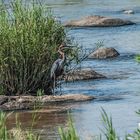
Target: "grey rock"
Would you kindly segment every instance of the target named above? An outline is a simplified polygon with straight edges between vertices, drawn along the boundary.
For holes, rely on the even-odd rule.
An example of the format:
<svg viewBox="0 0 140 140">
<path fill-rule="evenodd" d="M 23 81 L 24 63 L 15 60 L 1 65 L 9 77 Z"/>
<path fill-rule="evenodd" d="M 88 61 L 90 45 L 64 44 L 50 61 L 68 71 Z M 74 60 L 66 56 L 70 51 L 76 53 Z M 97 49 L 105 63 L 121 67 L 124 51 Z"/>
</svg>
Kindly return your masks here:
<svg viewBox="0 0 140 140">
<path fill-rule="evenodd" d="M 116 57 L 120 55 L 117 51 L 118 50 L 116 50 L 113 48 L 106 48 L 102 47 L 100 48 L 99 48 L 89 55 L 89 58 L 100 59 L 112 58 Z"/>
<path fill-rule="evenodd" d="M 66 81 L 71 81 L 86 80 L 94 79 L 107 78 L 105 76 L 96 72 L 90 68 L 88 68 L 84 69 L 74 70 L 67 74 L 66 77 Z"/>
<path fill-rule="evenodd" d="M 128 20 L 124 20 L 119 18 L 115 18 L 107 17 L 100 16 L 94 15 L 96 16 L 91 16 L 85 17 L 81 19 L 77 20 L 72 20 L 64 24 L 65 27 L 111 27 L 120 26 L 129 25 L 136 24 Z"/>
</svg>

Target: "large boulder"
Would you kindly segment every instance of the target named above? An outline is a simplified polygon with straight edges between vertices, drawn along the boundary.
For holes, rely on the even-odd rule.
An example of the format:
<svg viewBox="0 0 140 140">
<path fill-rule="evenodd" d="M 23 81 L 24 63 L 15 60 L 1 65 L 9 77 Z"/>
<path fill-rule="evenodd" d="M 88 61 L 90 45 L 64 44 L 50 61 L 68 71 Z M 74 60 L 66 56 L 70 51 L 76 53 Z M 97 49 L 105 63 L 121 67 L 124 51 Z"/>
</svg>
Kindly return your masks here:
<svg viewBox="0 0 140 140">
<path fill-rule="evenodd" d="M 84 68 L 86 69 L 82 69 L 74 70 L 70 72 L 66 75 L 66 81 L 72 81 L 85 80 L 96 79 L 103 78 L 107 78 L 105 76 L 96 72 L 90 68 Z"/>
<path fill-rule="evenodd" d="M 81 19 L 77 20 L 72 20 L 64 24 L 64 26 L 69 27 L 110 27 L 119 26 L 130 25 L 134 24 L 134 23 L 128 20 L 124 20 L 119 18 L 114 18 L 108 17 L 98 16 L 94 15 L 96 16 L 91 16 L 85 17 Z"/>
<path fill-rule="evenodd" d="M 119 56 L 117 55 L 121 55 L 113 48 L 106 48 L 102 47 L 100 48 L 99 48 L 89 55 L 89 58 L 100 59 L 113 58 Z"/>
</svg>

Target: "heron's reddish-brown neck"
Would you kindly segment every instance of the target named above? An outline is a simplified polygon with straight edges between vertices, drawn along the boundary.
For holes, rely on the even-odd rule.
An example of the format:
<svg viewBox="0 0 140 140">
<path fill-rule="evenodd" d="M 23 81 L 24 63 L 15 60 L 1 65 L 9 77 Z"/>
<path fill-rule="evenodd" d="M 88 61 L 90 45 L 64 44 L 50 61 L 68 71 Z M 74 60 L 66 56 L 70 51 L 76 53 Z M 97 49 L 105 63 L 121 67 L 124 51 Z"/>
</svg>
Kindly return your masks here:
<svg viewBox="0 0 140 140">
<path fill-rule="evenodd" d="M 59 50 L 58 48 L 58 53 L 62 56 L 62 60 L 66 59 L 65 58 L 65 55 L 63 51 L 60 49 L 63 49 L 64 46 L 60 45 Z"/>
</svg>

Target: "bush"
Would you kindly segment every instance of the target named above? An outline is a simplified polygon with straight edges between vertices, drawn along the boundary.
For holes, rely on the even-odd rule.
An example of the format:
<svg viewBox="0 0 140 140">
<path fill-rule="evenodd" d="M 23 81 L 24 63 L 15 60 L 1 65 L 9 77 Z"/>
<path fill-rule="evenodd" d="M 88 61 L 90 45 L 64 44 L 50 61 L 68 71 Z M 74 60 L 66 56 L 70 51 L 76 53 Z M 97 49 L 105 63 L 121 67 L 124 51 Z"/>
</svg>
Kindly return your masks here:
<svg viewBox="0 0 140 140">
<path fill-rule="evenodd" d="M 0 90 L 1 94 L 12 95 L 16 95 L 36 93 L 37 90 L 40 89 L 44 90 L 46 94 L 50 92 L 50 82 L 49 78 L 50 74 L 50 69 L 53 63 L 58 57 L 57 50 L 59 46 L 62 42 L 67 41 L 66 33 L 63 27 L 59 22 L 55 21 L 55 19 L 48 10 L 47 10 L 40 4 L 36 4 L 32 1 L 34 3 L 26 4 L 21 0 L 17 0 L 9 3 L 9 10 L 5 4 L 2 1 L 0 9 L 0 80 L 1 78 L 0 85 Z M 75 51 L 72 54 L 71 51 L 67 51 L 67 54 L 72 57 L 71 61 L 76 56 Z"/>
</svg>

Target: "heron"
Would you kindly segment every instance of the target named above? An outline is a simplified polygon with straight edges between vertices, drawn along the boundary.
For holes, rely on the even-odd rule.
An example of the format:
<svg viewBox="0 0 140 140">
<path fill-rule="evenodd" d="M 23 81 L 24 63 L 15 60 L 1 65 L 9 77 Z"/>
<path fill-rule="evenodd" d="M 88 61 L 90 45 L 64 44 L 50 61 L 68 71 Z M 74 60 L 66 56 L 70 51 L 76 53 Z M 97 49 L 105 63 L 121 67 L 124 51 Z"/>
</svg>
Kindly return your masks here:
<svg viewBox="0 0 140 140">
<path fill-rule="evenodd" d="M 60 45 L 58 49 L 58 53 L 60 54 L 61 58 L 58 58 L 53 64 L 51 68 L 50 78 L 53 82 L 53 92 L 54 94 L 55 83 L 56 79 L 63 74 L 64 70 L 65 55 L 63 51 L 63 49 L 67 48 L 65 44 L 64 43 Z"/>
</svg>

